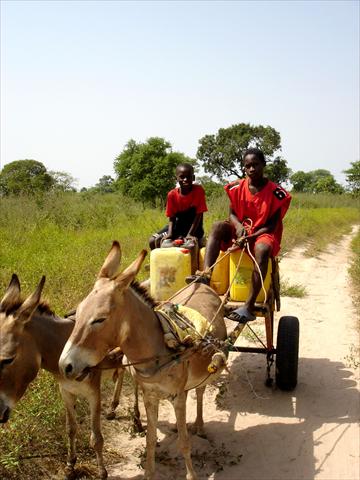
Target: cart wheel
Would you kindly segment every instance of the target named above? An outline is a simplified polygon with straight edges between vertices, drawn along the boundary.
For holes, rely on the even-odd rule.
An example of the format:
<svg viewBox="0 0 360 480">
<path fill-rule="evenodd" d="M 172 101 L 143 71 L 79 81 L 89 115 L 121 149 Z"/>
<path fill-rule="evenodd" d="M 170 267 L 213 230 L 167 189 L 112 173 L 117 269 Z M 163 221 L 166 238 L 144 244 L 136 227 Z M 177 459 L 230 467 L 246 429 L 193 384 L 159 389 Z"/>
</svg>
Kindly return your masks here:
<svg viewBox="0 0 360 480">
<path fill-rule="evenodd" d="M 277 335 L 276 358 L 276 385 L 282 390 L 290 391 L 294 389 L 297 383 L 298 361 L 299 339 L 299 321 L 297 317 L 289 316 L 284 316 L 280 318 Z"/>
</svg>

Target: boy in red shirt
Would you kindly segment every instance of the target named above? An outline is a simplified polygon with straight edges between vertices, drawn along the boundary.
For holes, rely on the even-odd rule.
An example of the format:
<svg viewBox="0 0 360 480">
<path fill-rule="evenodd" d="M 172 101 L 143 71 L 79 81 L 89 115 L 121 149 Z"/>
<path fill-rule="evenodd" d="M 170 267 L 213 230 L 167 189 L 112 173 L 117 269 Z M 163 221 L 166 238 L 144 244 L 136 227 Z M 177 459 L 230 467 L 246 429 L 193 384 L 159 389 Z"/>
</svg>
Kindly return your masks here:
<svg viewBox="0 0 360 480">
<path fill-rule="evenodd" d="M 205 196 L 205 192 L 202 186 L 193 184 L 195 177 L 192 165 L 186 163 L 178 165 L 176 169 L 176 177 L 179 187 L 173 189 L 167 194 L 166 215 L 169 219 L 169 223 L 161 230 L 150 237 L 149 244 L 151 249 L 158 248 L 165 239 L 175 239 L 179 238 L 190 239 L 196 239 L 200 246 L 204 235 L 203 224 L 203 213 L 207 211 Z"/>
<path fill-rule="evenodd" d="M 230 211 L 229 220 L 215 223 L 209 236 L 204 263 L 205 271 L 216 262 L 220 249 L 224 251 L 230 248 L 236 248 L 235 244 L 243 246 L 245 241 L 249 243 L 250 248 L 259 266 L 263 280 L 266 277 L 269 257 L 274 257 L 279 253 L 283 227 L 282 220 L 288 209 L 292 197 L 282 188 L 262 175 L 266 164 L 263 152 L 256 148 L 249 148 L 243 156 L 243 164 L 246 175 L 245 179 L 238 180 L 229 184 L 224 187 L 230 201 Z M 254 312 L 255 301 L 261 288 L 261 280 L 259 272 L 254 266 L 252 277 L 252 283 L 249 294 L 244 306 L 231 313 L 229 317 L 240 322 L 244 322 L 256 319 Z M 210 275 L 195 279 L 209 284 Z"/>
</svg>

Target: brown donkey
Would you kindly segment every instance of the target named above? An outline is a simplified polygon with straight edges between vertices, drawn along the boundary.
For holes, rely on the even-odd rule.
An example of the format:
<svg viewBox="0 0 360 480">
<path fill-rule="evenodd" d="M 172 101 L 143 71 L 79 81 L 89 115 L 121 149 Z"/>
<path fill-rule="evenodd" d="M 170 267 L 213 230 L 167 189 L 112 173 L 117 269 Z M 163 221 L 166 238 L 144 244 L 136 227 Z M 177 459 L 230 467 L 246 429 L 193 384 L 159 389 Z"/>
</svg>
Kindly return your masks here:
<svg viewBox="0 0 360 480">
<path fill-rule="evenodd" d="M 92 370 L 84 382 L 78 382 L 64 378 L 59 372 L 58 363 L 61 352 L 74 327 L 74 320 L 66 319 L 54 315 L 46 305 L 40 303 L 41 292 L 44 284 L 44 276 L 34 293 L 23 302 L 20 301 L 20 284 L 17 276 L 13 275 L 8 288 L 0 304 L 0 423 L 5 423 L 16 403 L 24 394 L 29 384 L 36 376 L 40 368 L 47 370 L 57 379 L 66 410 L 66 425 L 69 441 L 66 471 L 67 478 L 73 477 L 76 458 L 75 443 L 76 429 L 75 404 L 77 396 L 82 396 L 86 398 L 90 405 L 91 433 L 90 442 L 96 453 L 100 478 L 106 478 L 107 474 L 103 459 L 103 438 L 101 433 L 100 414 L 101 403 L 100 396 L 101 368 Z M 120 369 L 112 405 L 112 413 L 118 404 L 124 370 Z M 121 364 L 121 357 L 113 360 L 109 359 L 104 360 L 104 368 Z"/>
<path fill-rule="evenodd" d="M 59 367 L 69 379 L 81 379 L 89 369 L 100 362 L 115 347 L 119 346 L 135 369 L 135 377 L 142 389 L 147 416 L 147 434 L 146 438 L 147 452 L 145 475 L 147 479 L 153 479 L 155 472 L 155 448 L 159 398 L 168 398 L 173 404 L 177 421 L 179 445 L 185 460 L 188 480 L 193 480 L 197 478 L 192 465 L 190 444 L 186 424 L 186 399 L 188 390 L 196 387 L 199 399 L 197 425 L 202 426 L 202 395 L 206 384 L 215 379 L 221 370 L 214 374 L 209 372 L 207 368 L 211 361 L 214 351 L 198 350 L 186 350 L 183 356 L 175 358 L 174 352 L 167 347 L 164 341 L 164 333 L 154 309 L 154 303 L 133 283 L 147 252 L 142 252 L 136 260 L 120 274 L 116 275 L 120 262 L 121 254 L 119 242 L 114 243 L 100 271 L 92 291 L 78 306 L 76 324 L 60 358 Z M 212 334 L 219 339 L 225 339 L 226 332 L 220 300 L 211 288 L 202 284 L 194 284 L 173 299 L 173 303 L 180 303 L 196 310 L 212 323 Z"/>
</svg>

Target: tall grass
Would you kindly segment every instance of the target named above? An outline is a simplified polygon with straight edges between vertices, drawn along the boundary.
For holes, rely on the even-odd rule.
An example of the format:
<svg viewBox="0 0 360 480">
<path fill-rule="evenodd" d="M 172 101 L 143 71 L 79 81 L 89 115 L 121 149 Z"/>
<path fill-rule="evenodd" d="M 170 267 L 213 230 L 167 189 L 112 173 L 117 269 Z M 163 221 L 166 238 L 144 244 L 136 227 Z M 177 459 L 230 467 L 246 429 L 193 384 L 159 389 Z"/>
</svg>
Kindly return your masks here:
<svg viewBox="0 0 360 480">
<path fill-rule="evenodd" d="M 118 194 L 100 195 L 65 194 L 59 195 L 52 194 L 36 198 L 0 198 L 0 296 L 6 287 L 13 271 L 19 275 L 23 291 L 27 294 L 33 290 L 44 273 L 47 279 L 43 295 L 58 314 L 62 314 L 75 306 L 91 289 L 98 271 L 114 238 L 120 241 L 123 254 L 122 265 L 127 266 L 142 249 L 148 247 L 148 237 L 166 223 L 164 211 L 146 208 Z M 64 414 L 55 383 L 49 375 L 43 373 L 33 384 L 16 408 L 10 421 L 5 428 L 0 428 L 0 478 L 40 478 L 41 466 L 28 458 L 38 454 L 45 453 L 57 470 L 65 454 Z M 285 220 L 283 252 L 305 242 L 309 253 L 316 253 L 350 230 L 351 224 L 359 222 L 359 210 L 355 200 L 345 196 L 325 196 L 295 195 Z M 205 228 L 207 232 L 214 221 L 228 217 L 228 201 L 225 195 L 208 200 L 209 211 L 205 216 Z M 87 430 L 87 421 L 83 421 L 79 457 L 91 455 L 84 434 Z M 88 416 L 84 406 L 80 410 L 83 420 Z"/>
</svg>

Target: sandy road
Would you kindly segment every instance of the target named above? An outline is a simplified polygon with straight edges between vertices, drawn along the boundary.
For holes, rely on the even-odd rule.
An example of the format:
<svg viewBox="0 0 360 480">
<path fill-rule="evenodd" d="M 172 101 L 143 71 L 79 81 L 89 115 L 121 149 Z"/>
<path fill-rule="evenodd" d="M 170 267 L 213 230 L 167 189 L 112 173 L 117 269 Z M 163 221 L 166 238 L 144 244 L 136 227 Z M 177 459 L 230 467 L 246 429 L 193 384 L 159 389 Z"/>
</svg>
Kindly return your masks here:
<svg viewBox="0 0 360 480">
<path fill-rule="evenodd" d="M 200 479 L 229 480 L 309 480 L 313 479 L 332 480 L 355 480 L 360 478 L 359 453 L 359 368 L 354 368 L 353 346 L 359 344 L 359 334 L 356 328 L 356 316 L 349 293 L 348 267 L 350 236 L 346 236 L 339 244 L 317 258 L 305 258 L 301 249 L 296 249 L 281 261 L 281 274 L 292 283 L 305 285 L 308 293 L 305 298 L 282 298 L 282 308 L 278 315 L 294 315 L 300 319 L 300 353 L 298 386 L 295 391 L 289 393 L 264 386 L 265 360 L 262 355 L 246 354 L 231 354 L 229 362 L 230 374 L 224 374 L 218 384 L 207 389 L 204 408 L 207 438 L 192 437 L 194 463 Z M 140 437 L 131 438 L 119 419 L 118 428 L 106 427 L 106 444 L 119 452 L 119 463 L 109 467 L 109 480 L 127 479 L 136 480 L 143 478 L 143 470 L 139 467 L 141 455 L 144 451 L 145 439 Z M 171 428 L 175 420 L 170 404 L 164 402 L 160 407 L 158 439 L 157 479 L 185 479 L 184 463 L 176 448 L 176 435 Z M 195 400 L 191 394 L 188 401 L 188 422 L 195 418 Z M 261 320 L 257 329 L 261 330 Z"/>
</svg>

